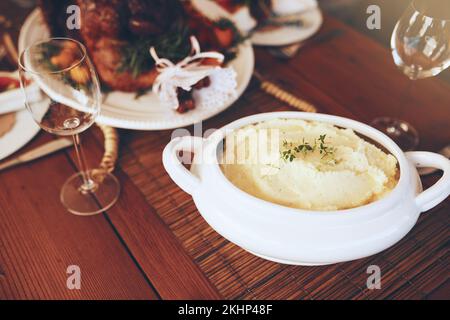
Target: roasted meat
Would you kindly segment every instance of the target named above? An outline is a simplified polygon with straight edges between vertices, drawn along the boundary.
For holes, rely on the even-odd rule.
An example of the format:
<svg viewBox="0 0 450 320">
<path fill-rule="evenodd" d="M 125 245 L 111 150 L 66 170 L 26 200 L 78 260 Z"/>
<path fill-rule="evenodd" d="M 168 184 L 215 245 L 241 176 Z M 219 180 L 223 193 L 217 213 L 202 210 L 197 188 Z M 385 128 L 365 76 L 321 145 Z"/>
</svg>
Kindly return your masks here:
<svg viewBox="0 0 450 320">
<path fill-rule="evenodd" d="M 213 22 L 207 19 L 195 11 L 188 1 L 171 0 L 38 0 L 45 19 L 53 36 L 66 36 L 78 39 L 85 44 L 103 84 L 115 90 L 126 91 L 141 91 L 151 87 L 157 75 L 152 59 L 148 52 L 150 46 L 155 46 L 160 56 L 176 61 L 185 57 L 190 52 L 189 35 L 195 35 L 204 49 L 221 49 L 231 45 L 230 36 L 224 28 L 215 27 Z M 68 6 L 73 4 L 78 5 L 81 10 L 81 29 L 72 31 L 67 29 L 66 24 L 67 15 L 66 10 Z"/>
</svg>

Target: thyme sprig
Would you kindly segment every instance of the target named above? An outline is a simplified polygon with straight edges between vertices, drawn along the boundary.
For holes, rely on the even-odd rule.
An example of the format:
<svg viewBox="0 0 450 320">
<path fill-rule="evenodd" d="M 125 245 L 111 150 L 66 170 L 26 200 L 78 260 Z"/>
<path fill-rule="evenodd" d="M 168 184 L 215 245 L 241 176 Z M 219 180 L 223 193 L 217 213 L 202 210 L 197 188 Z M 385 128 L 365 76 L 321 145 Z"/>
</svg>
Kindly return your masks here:
<svg viewBox="0 0 450 320">
<path fill-rule="evenodd" d="M 180 22 L 177 22 L 172 28 L 172 29 L 162 35 L 155 37 L 146 39 L 144 38 L 138 38 L 129 43 L 129 45 L 123 47 L 121 51 L 122 56 L 122 60 L 117 70 L 119 73 L 129 71 L 135 79 L 142 73 L 148 71 L 154 67 L 154 62 L 149 55 L 148 51 L 150 47 L 154 46 L 160 56 L 168 59 L 172 61 L 178 61 L 188 55 L 191 49 L 189 39 L 190 30 Z"/>
<path fill-rule="evenodd" d="M 314 144 L 308 143 L 303 137 L 302 143 L 296 146 L 293 145 L 293 143 L 288 143 L 285 139 L 283 142 L 283 148 L 290 148 L 281 152 L 280 155 L 283 160 L 291 162 L 296 159 L 299 154 L 303 154 L 303 156 L 308 156 L 306 155 L 310 153 L 314 153 L 317 149 L 319 151 L 320 155 L 322 155 L 321 159 L 333 156 L 336 150 L 334 147 L 327 145 L 326 140 L 326 134 L 318 136 L 320 138 L 314 140 Z"/>
</svg>

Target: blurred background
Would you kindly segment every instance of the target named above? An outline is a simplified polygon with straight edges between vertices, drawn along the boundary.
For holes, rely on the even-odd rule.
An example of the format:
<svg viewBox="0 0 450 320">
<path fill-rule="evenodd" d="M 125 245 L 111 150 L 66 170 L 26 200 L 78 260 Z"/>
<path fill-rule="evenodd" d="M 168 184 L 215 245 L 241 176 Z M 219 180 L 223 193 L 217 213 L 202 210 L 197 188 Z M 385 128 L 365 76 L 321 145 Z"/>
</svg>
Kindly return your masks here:
<svg viewBox="0 0 450 320">
<path fill-rule="evenodd" d="M 412 0 L 318 0 L 322 9 L 330 15 L 342 21 L 377 41 L 387 48 L 390 48 L 390 40 L 394 27 L 406 8 Z M 368 15 L 366 11 L 369 5 L 378 5 L 381 9 L 381 30 L 369 30 L 366 26 L 366 22 Z M 438 77 L 450 83 L 450 70 L 446 70 L 436 77 Z"/>
<path fill-rule="evenodd" d="M 342 21 L 370 37 L 382 44 L 384 46 L 389 48 L 391 35 L 397 21 L 400 17 L 411 0 L 318 0 L 322 9 L 328 14 Z M 17 14 L 13 21 L 23 20 L 31 9 L 35 6 L 36 0 L 2 0 L 0 3 L 0 23 L 2 20 L 2 12 L 7 12 L 6 7 L 10 13 L 12 8 L 15 6 Z M 381 30 L 369 30 L 366 26 L 366 22 L 368 15 L 366 11 L 369 5 L 378 5 L 381 9 L 381 15 L 382 25 Z M 450 70 L 445 70 L 438 77 L 446 81 L 450 82 Z M 11 32 L 15 38 L 17 35 L 19 26 L 13 25 Z M 0 69 L 11 68 L 3 62 L 0 62 Z M 0 24 L 0 34 L 4 27 Z"/>
</svg>

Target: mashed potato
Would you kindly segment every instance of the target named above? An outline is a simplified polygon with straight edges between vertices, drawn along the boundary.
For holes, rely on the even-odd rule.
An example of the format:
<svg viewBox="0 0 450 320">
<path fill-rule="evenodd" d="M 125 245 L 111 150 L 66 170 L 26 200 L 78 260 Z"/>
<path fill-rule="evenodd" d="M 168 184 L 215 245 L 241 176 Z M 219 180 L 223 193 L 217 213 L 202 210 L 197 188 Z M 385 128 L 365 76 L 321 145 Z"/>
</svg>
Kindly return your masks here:
<svg viewBox="0 0 450 320">
<path fill-rule="evenodd" d="M 227 136 L 225 152 L 222 158 L 221 168 L 227 178 L 240 189 L 259 198 L 288 207 L 310 210 L 340 210 L 361 206 L 382 198 L 395 187 L 399 176 L 396 158 L 362 139 L 349 129 L 341 129 L 329 124 L 292 119 L 277 119 L 243 127 Z"/>
</svg>

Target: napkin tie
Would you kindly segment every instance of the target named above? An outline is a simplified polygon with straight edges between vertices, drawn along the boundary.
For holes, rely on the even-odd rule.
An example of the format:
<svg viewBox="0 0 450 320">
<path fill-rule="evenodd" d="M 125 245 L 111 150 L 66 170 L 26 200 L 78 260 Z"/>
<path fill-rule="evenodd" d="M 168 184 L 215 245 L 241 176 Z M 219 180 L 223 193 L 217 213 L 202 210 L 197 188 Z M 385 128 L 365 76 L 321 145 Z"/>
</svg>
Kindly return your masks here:
<svg viewBox="0 0 450 320">
<path fill-rule="evenodd" d="M 154 93 L 158 95 L 161 101 L 165 103 L 172 108 L 177 109 L 179 105 L 177 93 L 177 87 L 181 88 L 186 91 L 190 91 L 194 85 L 204 78 L 209 76 L 222 67 L 218 66 L 210 65 L 201 65 L 202 59 L 215 59 L 221 64 L 224 60 L 224 55 L 218 52 L 201 52 L 200 46 L 196 38 L 193 35 L 190 39 L 192 48 L 192 53 L 188 56 L 176 64 L 165 58 L 161 58 L 157 55 L 155 47 L 151 47 L 150 53 L 155 62 L 156 68 L 159 74 L 156 78 L 152 88 Z"/>
</svg>

